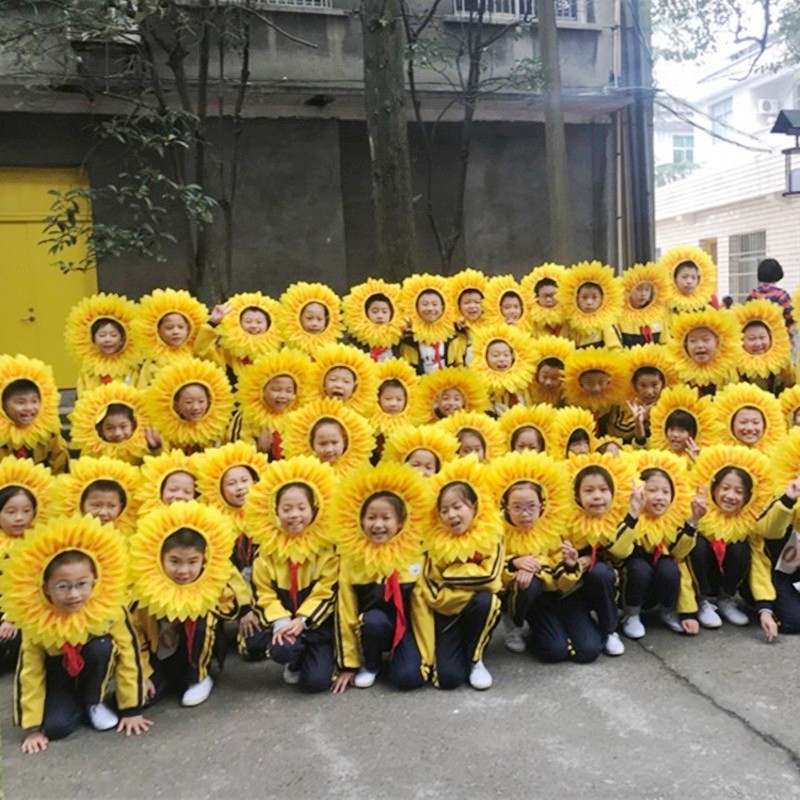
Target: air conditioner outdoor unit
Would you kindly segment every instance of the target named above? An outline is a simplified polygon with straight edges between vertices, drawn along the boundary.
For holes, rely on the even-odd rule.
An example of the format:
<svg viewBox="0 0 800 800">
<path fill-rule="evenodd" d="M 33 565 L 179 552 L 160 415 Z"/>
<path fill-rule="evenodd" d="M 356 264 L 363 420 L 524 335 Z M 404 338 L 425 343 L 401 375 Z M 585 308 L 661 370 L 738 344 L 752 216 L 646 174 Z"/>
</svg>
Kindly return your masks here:
<svg viewBox="0 0 800 800">
<path fill-rule="evenodd" d="M 775 115 L 780 111 L 778 99 L 760 98 L 757 103 L 758 113 L 762 115 Z"/>
</svg>

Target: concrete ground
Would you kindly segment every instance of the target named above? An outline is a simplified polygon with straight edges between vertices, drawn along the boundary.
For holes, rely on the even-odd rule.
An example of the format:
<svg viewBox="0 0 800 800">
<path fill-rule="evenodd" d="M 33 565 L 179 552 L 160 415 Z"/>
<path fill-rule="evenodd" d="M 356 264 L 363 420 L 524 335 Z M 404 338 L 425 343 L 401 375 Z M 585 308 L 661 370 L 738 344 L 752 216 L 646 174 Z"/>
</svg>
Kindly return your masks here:
<svg viewBox="0 0 800 800">
<path fill-rule="evenodd" d="M 800 679 L 800 638 L 784 637 L 774 645 L 764 644 L 756 627 L 704 632 L 694 641 L 659 629 L 654 622 L 642 644 L 628 642 L 627 654 L 615 660 L 604 656 L 593 665 L 541 665 L 529 656 L 506 653 L 499 630 L 486 660 L 495 678 L 494 688 L 481 694 L 467 688 L 448 693 L 427 688 L 405 695 L 379 684 L 371 690 L 349 690 L 345 696 L 304 696 L 284 684 L 275 664 L 244 664 L 233 654 L 208 703 L 194 710 L 182 709 L 169 699 L 150 712 L 155 725 L 148 735 L 135 740 L 85 729 L 36 756 L 24 756 L 19 749 L 20 733 L 10 725 L 10 676 L 0 680 L 5 792 L 9 800 L 28 798 L 251 798 L 492 798 L 713 798 L 800 798 Z"/>
</svg>

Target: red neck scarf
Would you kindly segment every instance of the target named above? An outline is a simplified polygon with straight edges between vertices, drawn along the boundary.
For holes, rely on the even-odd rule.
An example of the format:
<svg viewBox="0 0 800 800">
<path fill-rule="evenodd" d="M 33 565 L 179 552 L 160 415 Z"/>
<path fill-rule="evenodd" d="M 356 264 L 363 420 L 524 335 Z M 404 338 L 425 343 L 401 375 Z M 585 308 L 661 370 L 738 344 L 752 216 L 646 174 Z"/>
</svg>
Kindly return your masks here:
<svg viewBox="0 0 800 800">
<path fill-rule="evenodd" d="M 712 540 L 710 544 L 718 565 L 721 574 L 724 574 L 724 570 L 723 566 L 726 550 L 726 542 L 722 540 Z"/>
<path fill-rule="evenodd" d="M 385 581 L 384 594 L 384 601 L 391 600 L 396 612 L 395 623 L 390 656 L 393 656 L 398 645 L 404 636 L 407 626 L 405 611 L 401 589 L 396 569 Z"/>
<path fill-rule="evenodd" d="M 271 448 L 273 459 L 278 460 L 283 459 L 282 442 L 282 437 L 278 431 L 274 431 L 272 437 L 272 443 Z"/>
<path fill-rule="evenodd" d="M 371 359 L 375 362 L 379 362 L 380 358 L 389 348 L 383 347 L 376 347 L 371 347 L 370 354 Z"/>
<path fill-rule="evenodd" d="M 63 646 L 62 664 L 65 670 L 71 678 L 77 678 L 80 674 L 84 667 L 85 663 L 81 654 L 82 644 L 74 645 L 68 643 Z"/>
<path fill-rule="evenodd" d="M 190 666 L 195 668 L 197 665 L 193 657 L 194 641 L 196 631 L 197 621 L 196 619 L 186 619 L 183 624 L 186 641 L 187 655 Z"/>
<path fill-rule="evenodd" d="M 298 604 L 298 575 L 299 563 L 295 563 L 290 558 L 288 562 L 290 574 L 290 587 L 289 592 L 292 605 L 293 614 L 297 612 Z"/>
</svg>

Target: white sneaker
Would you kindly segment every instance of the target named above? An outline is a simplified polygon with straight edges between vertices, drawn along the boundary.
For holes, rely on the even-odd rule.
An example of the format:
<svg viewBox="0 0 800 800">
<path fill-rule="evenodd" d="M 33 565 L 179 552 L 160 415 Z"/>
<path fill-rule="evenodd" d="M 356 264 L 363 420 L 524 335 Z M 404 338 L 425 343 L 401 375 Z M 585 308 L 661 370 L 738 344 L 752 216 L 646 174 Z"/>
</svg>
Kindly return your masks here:
<svg viewBox="0 0 800 800">
<path fill-rule="evenodd" d="M 492 675 L 485 666 L 482 660 L 478 660 L 472 667 L 469 678 L 469 682 L 472 688 L 479 690 L 485 690 L 491 687 L 493 682 Z"/>
<path fill-rule="evenodd" d="M 646 634 L 646 630 L 641 620 L 640 616 L 637 614 L 628 616 L 624 621 L 622 627 L 623 634 L 628 638 L 635 640 L 643 638 Z"/>
<path fill-rule="evenodd" d="M 90 722 L 93 728 L 98 731 L 106 731 L 115 728 L 119 722 L 118 716 L 109 708 L 102 702 L 88 707 L 88 714 Z"/>
<path fill-rule="evenodd" d="M 353 682 L 357 688 L 369 688 L 373 686 L 377 678 L 377 672 L 372 672 L 364 668 L 360 668 L 356 675 Z"/>
<path fill-rule="evenodd" d="M 698 620 L 701 626 L 711 629 L 721 628 L 722 624 L 722 620 L 716 610 L 716 606 L 706 599 L 702 599 L 699 604 L 698 613 Z"/>
<path fill-rule="evenodd" d="M 749 624 L 749 617 L 736 606 L 735 602 L 732 598 L 720 597 L 717 604 L 719 612 L 725 620 L 731 624 L 738 626 L 745 626 Z"/>
<path fill-rule="evenodd" d="M 528 623 L 526 622 L 522 627 L 511 626 L 507 631 L 505 638 L 505 648 L 514 653 L 522 653 L 526 651 L 527 647 L 527 640 L 530 630 Z"/>
<path fill-rule="evenodd" d="M 213 687 L 213 680 L 210 675 L 200 681 L 201 682 L 190 685 L 183 695 L 181 702 L 184 707 L 193 707 L 201 704 L 206 701 L 210 694 Z"/>
<path fill-rule="evenodd" d="M 659 618 L 663 625 L 664 625 L 673 632 L 681 634 L 684 632 L 678 612 L 661 609 L 659 612 Z"/>
<path fill-rule="evenodd" d="M 300 681 L 300 672 L 292 669 L 290 665 L 286 664 L 284 667 L 282 675 L 284 683 L 288 685 L 297 685 Z"/>
<path fill-rule="evenodd" d="M 610 656 L 619 656 L 625 653 L 625 647 L 618 633 L 612 632 L 606 638 L 603 649 L 605 653 Z"/>
</svg>

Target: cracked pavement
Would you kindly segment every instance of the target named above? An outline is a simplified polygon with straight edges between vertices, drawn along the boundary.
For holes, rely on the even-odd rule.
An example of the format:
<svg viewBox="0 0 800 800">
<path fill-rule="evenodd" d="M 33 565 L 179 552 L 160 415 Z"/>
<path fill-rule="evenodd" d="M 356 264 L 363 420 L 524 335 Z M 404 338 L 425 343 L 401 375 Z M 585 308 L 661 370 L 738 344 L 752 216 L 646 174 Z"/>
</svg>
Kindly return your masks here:
<svg viewBox="0 0 800 800">
<path fill-rule="evenodd" d="M 594 665 L 542 665 L 530 656 L 506 653 L 499 628 L 485 660 L 496 682 L 489 692 L 422 690 L 405 695 L 379 683 L 371 690 L 349 690 L 344 697 L 303 695 L 283 684 L 278 665 L 243 663 L 232 653 L 208 703 L 196 709 L 180 709 L 177 700 L 167 699 L 148 714 L 156 723 L 150 733 L 136 740 L 85 729 L 34 757 L 19 752 L 20 732 L 10 726 L 11 676 L 0 678 L 0 709 L 4 750 L 4 787 L 7 798 L 240 798 L 409 798 L 527 796 L 542 798 L 800 798 L 800 728 L 796 723 L 800 694 L 797 672 L 800 637 L 782 637 L 775 645 L 764 644 L 758 627 L 704 631 L 695 640 L 662 630 L 653 620 L 642 643 L 626 641 L 627 653 L 617 660 L 603 656 Z"/>
</svg>

